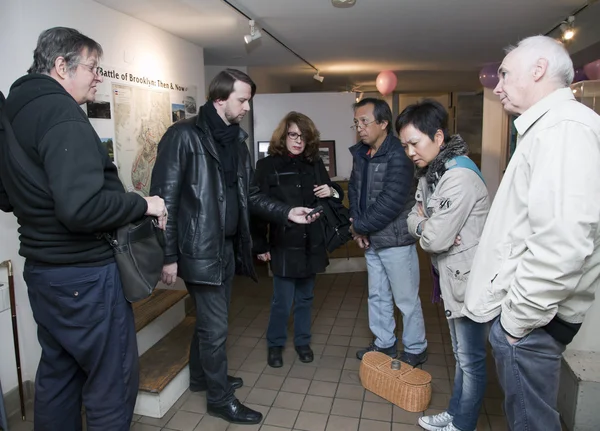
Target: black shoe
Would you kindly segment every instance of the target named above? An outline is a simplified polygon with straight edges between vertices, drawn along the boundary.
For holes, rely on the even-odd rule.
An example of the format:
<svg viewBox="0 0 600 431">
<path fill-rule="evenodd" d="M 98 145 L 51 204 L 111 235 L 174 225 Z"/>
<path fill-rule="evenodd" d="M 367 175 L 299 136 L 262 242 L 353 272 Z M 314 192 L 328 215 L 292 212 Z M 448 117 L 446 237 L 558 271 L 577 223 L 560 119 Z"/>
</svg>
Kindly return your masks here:
<svg viewBox="0 0 600 431">
<path fill-rule="evenodd" d="M 402 352 L 399 359 L 403 362 L 415 367 L 426 362 L 428 358 L 427 349 L 418 354 L 413 354 L 406 352 Z"/>
<path fill-rule="evenodd" d="M 261 422 L 263 418 L 262 414 L 247 407 L 240 403 L 238 399 L 234 399 L 230 402 L 223 406 L 216 407 L 209 404 L 207 407 L 207 414 L 218 417 L 228 422 L 238 424 L 257 424 Z"/>
<path fill-rule="evenodd" d="M 298 354 L 300 361 L 304 363 L 308 363 L 313 362 L 314 358 L 314 354 L 312 350 L 309 345 L 304 345 L 300 346 L 296 346 L 295 349 Z"/>
<path fill-rule="evenodd" d="M 275 347 L 269 347 L 268 350 L 268 365 L 273 368 L 279 368 L 283 366 L 283 362 L 282 353 L 283 348 L 278 346 L 273 346 Z"/>
<path fill-rule="evenodd" d="M 234 390 L 239 388 L 243 386 L 243 382 L 242 378 L 232 376 L 228 375 L 227 380 L 230 384 Z M 202 392 L 207 390 L 207 386 L 205 381 L 203 384 L 197 385 L 190 384 L 189 388 L 191 392 Z"/>
<path fill-rule="evenodd" d="M 395 343 L 391 346 L 387 348 L 382 348 L 378 347 L 375 343 L 371 343 L 366 349 L 358 350 L 356 356 L 360 361 L 367 352 L 372 352 L 372 351 L 384 353 L 392 358 L 397 358 L 397 348 Z"/>
</svg>

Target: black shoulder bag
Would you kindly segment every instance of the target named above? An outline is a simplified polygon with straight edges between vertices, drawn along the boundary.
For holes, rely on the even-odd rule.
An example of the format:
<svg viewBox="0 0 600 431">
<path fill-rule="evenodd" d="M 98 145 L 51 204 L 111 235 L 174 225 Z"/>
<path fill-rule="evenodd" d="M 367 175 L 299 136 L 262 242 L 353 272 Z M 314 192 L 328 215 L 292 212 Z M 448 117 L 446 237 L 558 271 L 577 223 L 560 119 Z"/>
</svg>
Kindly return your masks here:
<svg viewBox="0 0 600 431">
<path fill-rule="evenodd" d="M 350 219 L 349 210 L 345 207 L 341 201 L 330 198 L 319 198 L 319 202 L 323 208 L 323 213 L 319 220 L 322 226 L 325 242 L 326 249 L 330 253 L 342 246 L 353 238 L 349 230 L 351 224 Z M 324 164 L 320 158 L 314 165 L 315 176 L 318 185 L 326 184 L 321 179 L 319 165 Z"/>
<path fill-rule="evenodd" d="M 146 298 L 150 296 L 160 279 L 164 262 L 165 235 L 163 230 L 159 228 L 157 217 L 144 216 L 141 220 L 130 223 L 117 229 L 113 235 L 105 233 L 101 234 L 109 243 L 113 249 L 121 280 L 125 297 L 130 302 L 135 302 Z"/>
<path fill-rule="evenodd" d="M 115 233 L 111 234 L 103 233 L 96 236 L 106 239 L 113 249 L 122 284 L 125 297 L 129 302 L 135 302 L 146 298 L 151 295 L 160 278 L 164 261 L 164 248 L 165 240 L 164 231 L 158 227 L 158 222 L 155 217 L 145 216 L 140 220 L 130 223 L 117 229 Z M 0 134 L 4 135 L 7 147 L 24 174 L 30 174 L 28 179 L 37 187 L 48 195 L 52 194 L 47 186 L 45 176 L 40 167 L 31 160 L 17 140 L 9 120 L 4 109 L 5 100 L 4 95 L 0 91 Z"/>
</svg>

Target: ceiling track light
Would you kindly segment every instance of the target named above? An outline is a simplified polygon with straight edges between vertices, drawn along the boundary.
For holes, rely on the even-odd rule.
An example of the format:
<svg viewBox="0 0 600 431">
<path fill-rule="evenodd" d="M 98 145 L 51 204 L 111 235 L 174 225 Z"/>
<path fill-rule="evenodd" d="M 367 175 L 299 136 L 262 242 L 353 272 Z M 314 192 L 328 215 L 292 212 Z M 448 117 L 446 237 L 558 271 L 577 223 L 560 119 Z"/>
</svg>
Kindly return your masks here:
<svg viewBox="0 0 600 431">
<path fill-rule="evenodd" d="M 564 21 L 560 24 L 560 28 L 562 32 L 562 37 L 563 41 L 569 41 L 574 37 L 575 33 L 575 29 L 574 24 L 575 20 L 575 16 L 572 15 L 568 17 L 566 21 Z"/>
<path fill-rule="evenodd" d="M 572 13 L 564 20 L 560 22 L 544 34 L 546 36 L 551 36 L 556 30 L 560 29 L 562 33 L 559 41 L 568 42 L 573 39 L 576 31 L 575 30 L 574 24 L 576 16 L 591 5 L 597 2 L 599 0 L 588 0 L 587 2 Z"/>
<path fill-rule="evenodd" d="M 259 32 L 261 31 L 256 27 L 253 19 L 247 22 L 250 26 L 250 34 L 247 34 L 244 38 L 244 42 L 249 43 L 253 41 L 254 40 L 258 39 L 263 35 Z"/>
<path fill-rule="evenodd" d="M 356 2 L 356 0 L 331 0 L 333 6 L 339 8 L 346 8 L 354 6 Z"/>
<path fill-rule="evenodd" d="M 325 78 L 319 75 L 319 70 L 311 63 L 297 53 L 267 30 L 263 26 L 262 31 L 299 59 L 317 72 L 313 77 L 321 82 Z M 240 9 L 234 5 L 228 0 L 221 0 L 226 4 L 243 16 L 252 22 L 254 22 L 254 20 Z M 260 35 L 251 40 L 258 39 L 261 35 L 259 30 L 256 27 L 254 32 Z M 249 43 L 246 38 L 248 35 L 244 37 L 245 43 Z M 250 36 L 252 36 L 252 25 L 251 28 L 251 32 Z M 318 76 L 319 79 L 315 78 Z"/>
<path fill-rule="evenodd" d="M 314 76 L 313 74 L 313 79 L 314 79 L 322 83 L 324 81 L 324 77 L 320 75 L 319 71 L 317 69 L 317 72 Z"/>
</svg>

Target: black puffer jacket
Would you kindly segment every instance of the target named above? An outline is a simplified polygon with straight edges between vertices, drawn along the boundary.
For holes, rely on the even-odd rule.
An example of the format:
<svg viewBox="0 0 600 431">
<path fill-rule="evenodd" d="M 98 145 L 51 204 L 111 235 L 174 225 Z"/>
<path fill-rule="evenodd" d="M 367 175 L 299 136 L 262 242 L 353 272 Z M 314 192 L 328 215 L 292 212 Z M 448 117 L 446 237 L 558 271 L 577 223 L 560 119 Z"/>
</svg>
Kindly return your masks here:
<svg viewBox="0 0 600 431">
<path fill-rule="evenodd" d="M 160 141 L 151 184 L 151 195 L 158 195 L 164 198 L 169 214 L 166 232 L 166 263 L 178 262 L 178 274 L 184 281 L 195 284 L 219 285 L 222 281 L 222 272 L 225 266 L 222 260 L 225 238 L 224 229 L 226 205 L 224 175 L 216 146 L 209 129 L 203 118 L 201 109 L 199 115 L 172 125 Z M 236 144 L 238 156 L 238 189 L 239 209 L 238 232 L 235 239 L 236 273 L 257 279 L 253 264 L 252 248 L 248 210 L 263 218 L 284 224 L 292 207 L 268 198 L 253 183 L 254 172 L 246 144 L 247 134 L 241 130 Z"/>
<path fill-rule="evenodd" d="M 354 228 L 358 234 L 368 235 L 371 245 L 375 248 L 395 247 L 413 244 L 415 240 L 409 233 L 407 223 L 407 217 L 415 201 L 416 181 L 414 177 L 414 166 L 405 153 L 398 138 L 389 134 L 373 158 L 367 155 L 366 151 L 369 147 L 361 142 L 351 147 L 350 151 L 353 156 L 353 166 L 348 191 L 350 210 Z M 363 181 L 367 181 L 366 210 L 361 212 L 360 205 L 361 195 L 363 188 Z M 364 166 L 368 164 L 367 178 L 363 178 Z"/>
<path fill-rule="evenodd" d="M 307 225 L 273 223 L 269 224 L 263 220 L 253 216 L 252 223 L 252 231 L 255 255 L 271 251 L 271 269 L 274 274 L 282 277 L 301 278 L 310 276 L 316 273 L 323 272 L 329 263 L 325 247 L 321 223 L 317 222 Z M 316 183 L 315 167 L 320 170 L 319 175 L 322 181 L 336 189 L 340 195 L 339 199 L 343 199 L 343 192 L 340 186 L 331 182 L 322 161 L 312 163 L 302 157 L 276 156 L 267 157 L 258 161 L 256 171 L 256 180 L 262 192 L 275 199 L 291 206 L 303 206 L 312 208 L 319 204 L 313 190 Z"/>
</svg>

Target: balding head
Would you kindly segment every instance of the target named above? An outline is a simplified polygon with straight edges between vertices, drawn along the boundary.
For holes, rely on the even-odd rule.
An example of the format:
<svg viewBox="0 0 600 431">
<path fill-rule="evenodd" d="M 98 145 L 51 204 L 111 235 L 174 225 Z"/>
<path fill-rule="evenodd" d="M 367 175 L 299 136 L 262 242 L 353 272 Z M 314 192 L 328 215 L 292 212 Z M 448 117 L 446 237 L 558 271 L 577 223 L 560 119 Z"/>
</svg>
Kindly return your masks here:
<svg viewBox="0 0 600 431">
<path fill-rule="evenodd" d="M 568 53 L 561 43 L 547 36 L 533 36 L 523 40 L 515 47 L 507 48 L 507 54 L 499 69 L 499 82 L 494 91 L 500 98 L 506 110 L 512 113 L 521 114 L 534 104 L 559 88 L 568 87 L 572 82 L 574 74 L 573 65 Z"/>
</svg>

